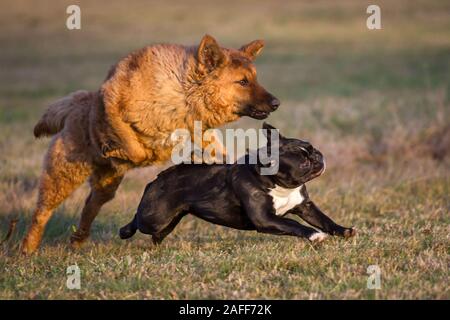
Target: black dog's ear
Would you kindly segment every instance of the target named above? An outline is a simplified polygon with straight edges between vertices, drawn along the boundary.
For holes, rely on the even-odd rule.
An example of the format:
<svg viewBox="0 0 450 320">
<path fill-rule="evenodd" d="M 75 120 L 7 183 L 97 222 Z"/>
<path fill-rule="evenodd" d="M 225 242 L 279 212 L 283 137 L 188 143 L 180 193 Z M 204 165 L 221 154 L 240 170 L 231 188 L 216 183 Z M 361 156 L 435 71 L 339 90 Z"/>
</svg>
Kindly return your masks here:
<svg viewBox="0 0 450 320">
<path fill-rule="evenodd" d="M 263 122 L 262 128 L 267 130 L 274 129 L 276 130 L 276 128 L 266 122 Z"/>
<path fill-rule="evenodd" d="M 267 139 L 267 146 L 270 147 L 271 143 L 271 129 L 276 129 L 267 123 L 265 122 L 263 122 L 262 129 L 263 129 L 263 133 Z"/>
<path fill-rule="evenodd" d="M 283 138 L 279 132 L 279 130 L 271 125 L 265 122 L 264 121 L 262 126 L 263 132 L 263 134 L 266 136 L 267 140 L 267 147 L 269 147 L 270 148 L 272 144 L 272 130 L 277 130 L 278 132 L 278 143 L 281 144 L 281 142 L 282 138 Z"/>
<path fill-rule="evenodd" d="M 280 134 L 279 130 L 266 122 L 263 122 L 262 129 L 264 134 L 268 140 L 268 144 L 270 144 L 271 140 L 271 130 L 277 130 L 278 132 L 279 139 L 281 140 L 284 137 Z"/>
</svg>

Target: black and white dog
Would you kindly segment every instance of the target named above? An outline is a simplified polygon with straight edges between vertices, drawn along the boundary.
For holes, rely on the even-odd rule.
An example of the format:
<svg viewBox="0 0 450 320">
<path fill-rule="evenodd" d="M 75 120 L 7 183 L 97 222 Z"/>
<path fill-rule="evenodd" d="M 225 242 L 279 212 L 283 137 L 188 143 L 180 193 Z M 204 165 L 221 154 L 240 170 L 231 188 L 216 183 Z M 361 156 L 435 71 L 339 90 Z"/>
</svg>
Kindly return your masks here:
<svg viewBox="0 0 450 320">
<path fill-rule="evenodd" d="M 174 166 L 160 173 L 156 179 L 147 185 L 135 216 L 131 222 L 120 229 L 120 238 L 127 239 L 134 235 L 136 230 L 152 235 L 153 243 L 160 243 L 176 226 L 185 215 L 191 214 L 212 223 L 243 230 L 256 230 L 260 232 L 281 235 L 290 235 L 305 238 L 316 243 L 324 240 L 328 234 L 341 236 L 347 238 L 355 235 L 355 229 L 339 226 L 323 213 L 310 199 L 304 184 L 322 174 L 325 167 L 322 154 L 307 142 L 283 137 L 279 134 L 279 171 L 273 175 L 260 175 L 262 163 L 252 164 L 212 164 L 182 164 Z M 295 214 L 319 230 L 303 225 L 292 219 L 286 218 L 286 214 Z M 271 144 L 270 129 L 276 129 L 264 122 L 263 128 L 267 133 L 268 144 Z"/>
</svg>

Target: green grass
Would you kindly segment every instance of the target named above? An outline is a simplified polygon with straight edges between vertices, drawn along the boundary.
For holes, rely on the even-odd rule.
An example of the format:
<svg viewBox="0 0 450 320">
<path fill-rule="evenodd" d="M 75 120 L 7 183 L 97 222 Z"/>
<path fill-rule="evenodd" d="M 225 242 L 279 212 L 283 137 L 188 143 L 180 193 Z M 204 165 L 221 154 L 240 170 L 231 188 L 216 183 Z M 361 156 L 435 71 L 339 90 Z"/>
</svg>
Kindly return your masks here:
<svg viewBox="0 0 450 320">
<path fill-rule="evenodd" d="M 82 31 L 65 30 L 65 8 L 71 1 L 43 1 L 31 9 L 28 1 L 10 1 L 0 13 L 0 194 L 0 238 L 6 234 L 10 219 L 19 218 L 15 234 L 0 249 L 0 299 L 140 298 L 177 298 L 396 299 L 449 299 L 449 254 L 450 164 L 448 155 L 450 112 L 450 6 L 444 1 L 381 1 L 383 31 L 368 31 L 365 27 L 365 9 L 369 3 L 362 1 L 287 2 L 233 1 L 222 4 L 199 0 L 187 4 L 183 2 L 109 1 L 82 1 Z M 266 39 L 266 48 L 256 63 L 260 82 L 283 102 L 281 106 L 268 120 L 285 134 L 309 140 L 323 152 L 327 160 L 327 173 L 309 184 L 310 196 L 338 223 L 358 228 L 358 236 L 348 241 L 332 238 L 315 248 L 303 240 L 233 230 L 209 224 L 191 217 L 186 217 L 160 247 L 152 247 L 149 237 L 138 235 L 130 241 L 120 241 L 117 230 L 132 218 L 144 187 L 161 168 L 147 168 L 129 172 L 114 199 L 103 208 L 93 227 L 92 241 L 79 251 L 70 250 L 68 240 L 88 192 L 86 184 L 75 192 L 55 213 L 48 225 L 41 251 L 32 257 L 20 256 L 18 249 L 35 205 L 38 179 L 48 140 L 34 140 L 32 127 L 50 102 L 76 89 L 97 90 L 111 64 L 131 50 L 153 42 L 196 43 L 204 33 L 211 33 L 225 46 L 238 46 L 256 38 Z M 75 263 L 81 268 L 81 290 L 66 289 L 66 267 Z M 367 267 L 376 264 L 381 268 L 381 290 L 367 290 Z M 230 127 L 260 127 L 260 121 L 243 119 Z M 432 156 L 441 148 L 446 156 L 437 159 Z"/>
</svg>

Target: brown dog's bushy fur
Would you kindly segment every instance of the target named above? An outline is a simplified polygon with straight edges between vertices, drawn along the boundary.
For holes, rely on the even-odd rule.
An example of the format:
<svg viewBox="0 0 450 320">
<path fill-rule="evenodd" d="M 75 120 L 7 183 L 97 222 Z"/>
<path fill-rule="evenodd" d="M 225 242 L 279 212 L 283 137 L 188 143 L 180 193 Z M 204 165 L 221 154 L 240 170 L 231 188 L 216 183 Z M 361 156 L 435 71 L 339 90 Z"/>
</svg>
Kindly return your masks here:
<svg viewBox="0 0 450 320">
<path fill-rule="evenodd" d="M 45 226 L 55 208 L 63 201 L 81 184 L 90 177 L 91 192 L 82 211 L 79 227 L 70 239 L 73 245 L 80 245 L 88 236 L 91 225 L 102 205 L 113 198 L 125 172 L 135 167 L 149 165 L 168 160 L 172 149 L 171 134 L 175 129 L 184 128 L 193 131 L 194 120 L 202 121 L 203 130 L 220 126 L 248 114 L 249 108 L 270 112 L 270 101 L 275 98 L 257 83 L 255 69 L 252 62 L 263 46 L 262 41 L 254 41 L 238 50 L 221 48 L 213 38 L 206 34 L 199 46 L 189 47 L 178 45 L 153 45 L 131 53 L 112 68 L 100 90 L 96 92 L 77 91 L 51 105 L 34 128 L 35 137 L 54 135 L 44 162 L 44 167 L 40 182 L 37 206 L 33 216 L 32 224 L 23 242 L 22 249 L 24 253 L 34 252 L 39 246 Z"/>
</svg>

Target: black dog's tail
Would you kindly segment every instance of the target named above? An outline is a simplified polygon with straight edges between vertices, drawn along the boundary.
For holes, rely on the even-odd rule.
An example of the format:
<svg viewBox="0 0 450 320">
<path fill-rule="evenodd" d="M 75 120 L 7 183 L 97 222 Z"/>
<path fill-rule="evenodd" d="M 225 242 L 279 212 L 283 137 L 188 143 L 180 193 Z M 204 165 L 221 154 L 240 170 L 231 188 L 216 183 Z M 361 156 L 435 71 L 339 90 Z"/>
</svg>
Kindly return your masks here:
<svg viewBox="0 0 450 320">
<path fill-rule="evenodd" d="M 133 219 L 130 223 L 125 226 L 121 228 L 119 233 L 121 239 L 126 239 L 130 238 L 136 233 L 137 229 L 137 219 L 136 214 Z"/>
</svg>

